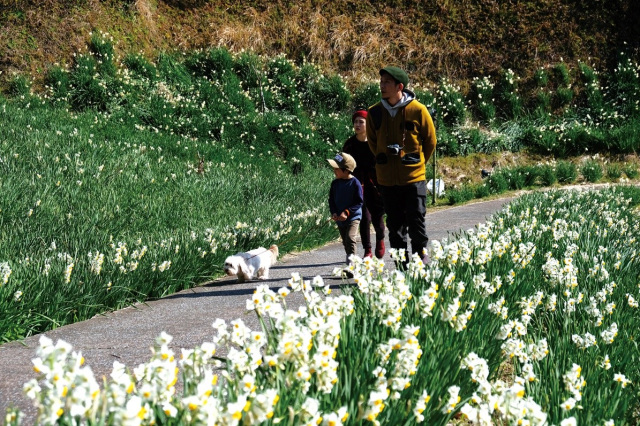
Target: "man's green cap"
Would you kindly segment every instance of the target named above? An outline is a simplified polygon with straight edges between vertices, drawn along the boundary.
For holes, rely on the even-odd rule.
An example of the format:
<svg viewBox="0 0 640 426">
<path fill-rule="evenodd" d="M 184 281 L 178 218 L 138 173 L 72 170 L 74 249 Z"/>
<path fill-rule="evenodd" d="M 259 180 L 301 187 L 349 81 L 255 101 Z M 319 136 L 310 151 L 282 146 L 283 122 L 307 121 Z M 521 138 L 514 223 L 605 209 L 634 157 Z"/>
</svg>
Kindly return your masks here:
<svg viewBox="0 0 640 426">
<path fill-rule="evenodd" d="M 408 84 L 409 80 L 408 76 L 405 71 L 398 67 L 392 66 L 388 66 L 379 70 L 380 76 L 384 73 L 388 74 L 398 83 L 402 83 L 406 87 Z"/>
</svg>

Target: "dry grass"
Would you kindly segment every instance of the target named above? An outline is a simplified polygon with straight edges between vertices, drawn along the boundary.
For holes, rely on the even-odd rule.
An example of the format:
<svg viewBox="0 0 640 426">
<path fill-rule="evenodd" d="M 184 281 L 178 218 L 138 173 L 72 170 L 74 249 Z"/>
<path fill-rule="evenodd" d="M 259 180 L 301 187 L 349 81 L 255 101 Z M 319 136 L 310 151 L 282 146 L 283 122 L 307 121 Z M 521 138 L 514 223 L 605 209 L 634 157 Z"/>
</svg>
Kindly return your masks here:
<svg viewBox="0 0 640 426">
<path fill-rule="evenodd" d="M 239 51 L 243 49 L 257 52 L 261 52 L 265 51 L 264 21 L 261 21 L 259 14 L 255 8 L 248 8 L 245 13 L 241 22 L 233 22 L 220 26 L 215 23 L 210 24 L 212 34 L 211 41 L 211 45 L 220 46 L 224 46 L 233 51 Z"/>
<path fill-rule="evenodd" d="M 443 76 L 455 81 L 469 80 L 473 76 L 495 73 L 502 68 L 511 67 L 521 76 L 541 65 L 554 64 L 561 57 L 568 63 L 591 57 L 597 67 L 611 61 L 617 52 L 612 48 L 624 35 L 636 55 L 640 46 L 640 32 L 632 18 L 639 13 L 625 2 L 613 6 L 594 1 L 568 3 L 557 0 L 542 2 L 488 2 L 473 0 L 422 2 L 415 0 L 384 6 L 378 3 L 346 1 L 289 3 L 251 0 L 246 2 L 219 1 L 115 0 L 110 1 L 34 0 L 16 1 L 0 0 L 0 69 L 5 77 L 13 71 L 26 71 L 39 79 L 47 66 L 56 62 L 70 63 L 75 52 L 85 47 L 91 30 L 107 32 L 116 37 L 118 53 L 141 51 L 150 57 L 163 50 L 187 50 L 226 45 L 232 51 L 249 50 L 268 55 L 284 53 L 294 60 L 310 60 L 327 70 L 338 71 L 347 76 L 372 75 L 381 64 L 396 63 L 410 69 L 413 81 L 423 83 L 438 81 Z"/>
</svg>

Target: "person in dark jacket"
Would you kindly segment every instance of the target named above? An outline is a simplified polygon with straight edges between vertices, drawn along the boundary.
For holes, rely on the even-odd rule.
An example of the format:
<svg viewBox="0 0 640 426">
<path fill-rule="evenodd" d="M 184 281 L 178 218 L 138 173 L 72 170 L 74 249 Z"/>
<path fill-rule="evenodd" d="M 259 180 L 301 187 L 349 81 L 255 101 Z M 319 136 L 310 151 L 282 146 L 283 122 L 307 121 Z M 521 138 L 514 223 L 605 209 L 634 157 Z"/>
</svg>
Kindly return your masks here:
<svg viewBox="0 0 640 426">
<path fill-rule="evenodd" d="M 357 110 L 352 117 L 352 121 L 355 134 L 344 143 L 342 150 L 350 155 L 355 159 L 357 166 L 352 174 L 363 184 L 363 195 L 364 201 L 362 209 L 362 217 L 359 227 L 361 242 L 364 249 L 364 257 L 372 257 L 372 245 L 370 233 L 370 228 L 373 223 L 376 241 L 375 246 L 375 256 L 380 259 L 384 256 L 385 252 L 384 240 L 385 236 L 384 209 L 382 197 L 377 187 L 376 166 L 375 157 L 371 151 L 367 142 L 367 131 L 366 126 L 367 110 Z"/>
</svg>

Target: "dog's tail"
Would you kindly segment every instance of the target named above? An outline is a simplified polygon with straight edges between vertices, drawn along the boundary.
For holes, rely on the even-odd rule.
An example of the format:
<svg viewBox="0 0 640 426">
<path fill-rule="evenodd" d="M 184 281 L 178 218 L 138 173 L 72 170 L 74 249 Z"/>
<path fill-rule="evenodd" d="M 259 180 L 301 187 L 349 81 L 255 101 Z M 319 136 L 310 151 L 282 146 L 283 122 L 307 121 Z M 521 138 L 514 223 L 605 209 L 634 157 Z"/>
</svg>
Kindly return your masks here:
<svg viewBox="0 0 640 426">
<path fill-rule="evenodd" d="M 275 264 L 279 255 L 279 251 L 278 246 L 274 244 L 269 247 L 269 251 L 271 252 L 272 256 L 272 263 Z"/>
</svg>

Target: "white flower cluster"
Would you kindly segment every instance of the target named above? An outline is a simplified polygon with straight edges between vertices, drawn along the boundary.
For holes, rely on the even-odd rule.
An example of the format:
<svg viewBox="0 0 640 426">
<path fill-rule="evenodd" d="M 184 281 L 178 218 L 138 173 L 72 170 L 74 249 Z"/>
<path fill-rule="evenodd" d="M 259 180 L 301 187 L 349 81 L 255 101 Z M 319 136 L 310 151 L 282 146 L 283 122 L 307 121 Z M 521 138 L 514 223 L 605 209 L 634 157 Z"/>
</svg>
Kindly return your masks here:
<svg viewBox="0 0 640 426">
<path fill-rule="evenodd" d="M 9 262 L 1 262 L 0 265 L 0 277 L 3 285 L 7 284 L 12 273 L 12 271 L 8 263 Z"/>
<path fill-rule="evenodd" d="M 586 380 L 581 375 L 582 370 L 580 366 L 574 363 L 570 371 L 567 372 L 562 376 L 565 384 L 565 390 L 569 392 L 572 396 L 568 398 L 563 402 L 561 404 L 562 409 L 566 411 L 572 410 L 574 408 L 583 408 L 576 404 L 582 400 L 582 392 L 586 384 Z"/>
<path fill-rule="evenodd" d="M 407 283 L 405 275 L 401 272 L 396 270 L 390 272 L 384 269 L 384 261 L 376 258 L 369 258 L 361 259 L 356 256 L 351 256 L 349 270 L 353 275 L 358 288 L 365 298 L 373 316 L 380 319 L 380 323 L 396 331 L 401 327 L 402 312 L 407 303 L 413 296 Z M 404 257 L 404 252 L 400 253 L 394 252 L 391 257 L 400 259 Z M 340 276 L 343 271 L 339 268 L 334 271 L 334 275 Z"/>
<path fill-rule="evenodd" d="M 473 424 L 489 426 L 495 424 L 497 420 L 501 419 L 509 424 L 543 425 L 547 423 L 547 415 L 535 401 L 529 397 L 525 397 L 525 379 L 516 376 L 514 384 L 509 386 L 500 380 L 493 383 L 488 382 L 489 369 L 487 362 L 471 351 L 462 361 L 460 368 L 471 371 L 471 381 L 477 384 L 477 388 L 468 402 L 460 408 L 460 412 Z M 449 388 L 450 398 L 443 411 L 448 412 L 454 409 L 460 399 L 454 398 L 457 394 Z M 528 371 L 532 374 L 531 367 L 526 367 Z"/>
<path fill-rule="evenodd" d="M 379 425 L 377 418 L 385 407 L 386 399 L 397 400 L 401 398 L 401 392 L 411 386 L 411 381 L 417 371 L 418 364 L 423 352 L 417 338 L 420 328 L 412 326 L 406 326 L 402 331 L 402 339 L 393 338 L 379 347 L 376 352 L 381 361 L 379 365 L 374 369 L 373 374 L 375 378 L 373 389 L 369 395 L 361 418 Z M 419 401 L 413 414 L 420 418 L 430 398 L 425 390 Z M 387 367 L 392 369 L 388 372 Z"/>
<path fill-rule="evenodd" d="M 82 366 L 84 359 L 79 353 L 71 353 L 71 346 L 60 340 L 56 345 L 43 336 L 34 365 L 39 377 L 25 384 L 25 391 L 38 407 L 38 424 L 49 424 L 78 418 L 98 420 L 107 413 L 110 423 L 126 425 L 153 424 L 158 408 L 169 418 L 181 418 L 190 424 L 216 424 L 229 425 L 262 423 L 272 418 L 280 396 L 269 384 L 284 381 L 298 384 L 298 388 L 305 394 L 310 390 L 312 376 L 316 378 L 315 387 L 328 395 L 338 380 L 336 354 L 341 331 L 340 320 L 353 312 L 353 300 L 349 295 L 323 299 L 295 274 L 292 278 L 293 287 L 304 289 L 307 304 L 296 311 L 286 310 L 282 303 L 288 292 L 286 288 L 274 294 L 267 286 L 260 286 L 246 306 L 272 325 L 267 333 L 251 331 L 241 320 L 232 321 L 230 328 L 222 319 L 212 324 L 217 331 L 214 341 L 191 350 L 182 350 L 181 361 L 177 361 L 169 346 L 172 337 L 163 332 L 157 339 L 150 362 L 140 365 L 130 374 L 123 364 L 116 362 L 105 389 L 101 390 L 89 368 Z M 321 413 L 317 399 L 308 397 L 296 412 L 302 424 L 324 424 L 341 425 L 348 415 L 346 406 L 333 412 Z M 412 334 L 401 347 L 401 352 L 413 367 L 409 373 L 400 363 L 396 365 L 393 382 L 403 382 L 402 374 L 413 374 L 421 352 L 414 335 L 418 331 L 411 329 Z M 220 347 L 227 347 L 226 370 L 222 372 L 230 388 L 221 389 L 214 370 L 222 364 L 220 360 L 211 362 Z M 179 366 L 184 380 L 182 395 L 176 394 Z M 276 381 L 258 379 L 258 369 L 270 376 Z M 279 343 L 275 346 L 266 347 L 268 337 Z M 313 284 L 325 287 L 321 279 L 316 279 Z"/>
<path fill-rule="evenodd" d="M 88 417 L 96 411 L 101 401 L 101 392 L 90 368 L 83 366 L 85 360 L 80 353 L 71 352 L 72 346 L 60 340 L 54 345 L 50 339 L 42 335 L 37 353 L 38 357 L 33 360 L 34 369 L 39 379 L 33 379 L 24 385 L 24 390 L 27 396 L 35 401 L 38 407 L 38 424 L 55 424 L 63 414 L 72 417 Z"/>
</svg>

